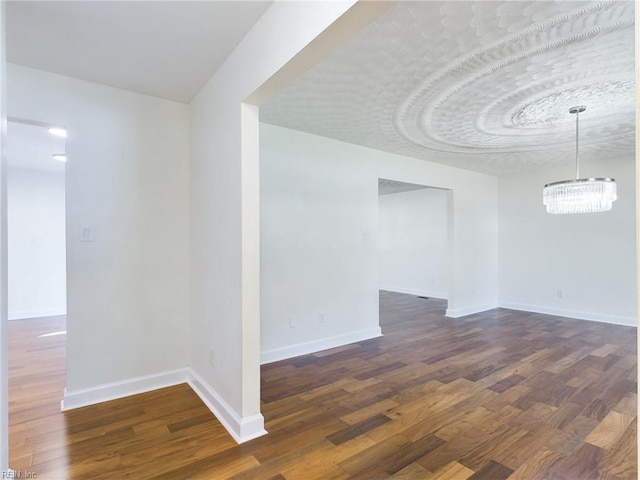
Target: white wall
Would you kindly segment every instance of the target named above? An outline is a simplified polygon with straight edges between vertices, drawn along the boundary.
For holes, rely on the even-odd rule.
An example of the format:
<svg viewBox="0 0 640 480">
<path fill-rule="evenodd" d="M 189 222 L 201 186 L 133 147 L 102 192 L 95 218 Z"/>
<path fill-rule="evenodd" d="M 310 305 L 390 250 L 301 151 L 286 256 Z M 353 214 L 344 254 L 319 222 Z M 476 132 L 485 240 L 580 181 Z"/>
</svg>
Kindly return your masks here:
<svg viewBox="0 0 640 480">
<path fill-rule="evenodd" d="M 365 332 L 374 335 L 378 324 L 378 178 L 430 185 L 452 190 L 452 253 L 458 260 L 447 266 L 451 275 L 449 315 L 458 316 L 497 306 L 497 178 L 391 154 L 271 125 L 260 124 L 262 196 L 261 200 L 262 258 L 261 271 L 262 293 L 262 338 L 263 360 L 268 361 L 297 354 L 305 350 L 329 345 L 343 338 L 347 344 L 350 336 L 357 337 Z M 290 316 L 295 316 L 296 328 L 290 328 Z M 320 324 L 319 313 L 324 313 L 326 322 Z"/>
<path fill-rule="evenodd" d="M 261 345 L 263 362 L 275 361 L 380 335 L 378 316 L 378 292 L 376 263 L 377 179 L 373 181 L 361 151 L 353 158 L 341 150 L 342 144 L 261 123 L 261 318 L 262 326 Z M 317 149 L 308 149 L 304 141 L 307 136 Z"/>
<path fill-rule="evenodd" d="M 618 185 L 618 198 L 611 211 L 596 214 L 574 215 L 551 215 L 546 213 L 542 201 L 542 188 L 546 183 L 572 178 L 571 167 L 500 177 L 499 183 L 500 245 L 500 304 L 506 307 L 601 321 L 631 325 L 636 325 L 636 252 L 635 165 L 633 157 L 615 158 L 581 164 L 581 172 L 584 176 L 599 177 L 614 177 Z"/>
<path fill-rule="evenodd" d="M 127 382 L 141 376 L 158 375 L 174 369 L 187 367 L 189 362 L 189 181 L 188 106 L 15 65 L 8 65 L 8 112 L 10 116 L 64 126 L 68 129 L 67 150 L 67 276 L 68 280 L 67 391 L 65 403 L 73 404 L 80 394 L 100 401 L 101 387 L 111 382 L 124 382 L 120 394 L 128 393 Z M 80 230 L 86 226 L 94 226 L 95 242 L 79 242 Z"/>
<path fill-rule="evenodd" d="M 9 168 L 7 174 L 8 242 L 8 319 L 16 319 L 66 314 L 65 211 L 65 183 L 64 172 L 51 172 L 17 168 Z"/>
<path fill-rule="evenodd" d="M 391 4 L 350 0 L 338 2 L 274 2 L 191 103 L 191 130 L 192 274 L 193 278 L 191 364 L 196 378 L 192 385 L 205 397 L 237 440 L 243 441 L 264 433 L 262 417 L 260 413 L 260 281 L 258 117 L 256 108 L 243 104 L 250 96 L 253 103 L 263 100 L 319 59 Z"/>
<path fill-rule="evenodd" d="M 447 205 L 449 192 L 445 190 L 428 188 L 419 190 L 389 194 L 379 195 L 379 214 L 378 247 L 380 289 L 423 296 L 447 299 L 448 294 L 450 261 L 449 256 Z"/>
</svg>

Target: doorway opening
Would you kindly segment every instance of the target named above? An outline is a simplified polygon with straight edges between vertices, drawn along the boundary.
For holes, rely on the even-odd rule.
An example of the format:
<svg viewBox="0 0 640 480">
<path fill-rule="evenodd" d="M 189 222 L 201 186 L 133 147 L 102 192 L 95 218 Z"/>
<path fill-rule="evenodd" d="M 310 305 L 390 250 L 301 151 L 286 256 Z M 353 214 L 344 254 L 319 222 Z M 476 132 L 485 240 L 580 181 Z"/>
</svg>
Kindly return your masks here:
<svg viewBox="0 0 640 480">
<path fill-rule="evenodd" d="M 32 122 L 10 120 L 7 129 L 7 220 L 8 242 L 8 320 L 19 320 L 66 315 L 66 254 L 65 211 L 65 138 L 62 130 L 58 130 Z"/>
<path fill-rule="evenodd" d="M 9 390 L 9 424 L 40 407 L 43 398 L 61 397 L 65 383 L 66 357 L 66 202 L 65 176 L 66 148 L 65 130 L 31 121 L 9 119 L 7 126 L 7 162 L 6 166 L 7 192 L 7 282 Z M 16 471 L 27 468 L 33 453 L 27 444 L 16 448 L 15 443 L 10 452 L 11 465 Z M 34 375 L 47 381 L 33 382 Z"/>
<path fill-rule="evenodd" d="M 428 302 L 429 309 L 445 314 L 450 299 L 451 287 L 452 214 L 451 207 L 451 190 L 387 179 L 378 178 L 378 265 L 379 287 L 381 298 L 388 300 L 399 297 L 388 292 L 409 295 L 423 302 Z"/>
</svg>

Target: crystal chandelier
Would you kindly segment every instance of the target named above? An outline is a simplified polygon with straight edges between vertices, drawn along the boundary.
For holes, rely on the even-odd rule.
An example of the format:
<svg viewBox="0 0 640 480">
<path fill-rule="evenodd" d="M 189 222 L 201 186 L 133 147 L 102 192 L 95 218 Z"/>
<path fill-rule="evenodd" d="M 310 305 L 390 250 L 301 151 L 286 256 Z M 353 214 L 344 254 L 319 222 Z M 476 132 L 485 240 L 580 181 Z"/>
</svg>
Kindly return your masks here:
<svg viewBox="0 0 640 480">
<path fill-rule="evenodd" d="M 544 186 L 543 195 L 543 203 L 546 207 L 547 213 L 558 214 L 590 213 L 606 211 L 612 209 L 612 204 L 617 198 L 617 192 L 615 180 L 611 178 L 579 178 L 578 136 L 579 130 L 579 113 L 586 111 L 586 106 L 571 107 L 569 112 L 576 115 L 576 179 L 550 183 Z"/>
</svg>

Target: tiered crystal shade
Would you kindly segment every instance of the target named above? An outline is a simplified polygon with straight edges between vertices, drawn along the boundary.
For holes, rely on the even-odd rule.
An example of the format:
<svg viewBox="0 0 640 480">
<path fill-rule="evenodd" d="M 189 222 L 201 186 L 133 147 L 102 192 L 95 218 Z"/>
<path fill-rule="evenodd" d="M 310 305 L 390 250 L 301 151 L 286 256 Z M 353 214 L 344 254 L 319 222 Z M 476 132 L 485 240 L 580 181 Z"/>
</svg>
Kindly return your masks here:
<svg viewBox="0 0 640 480">
<path fill-rule="evenodd" d="M 543 203 L 546 207 L 547 212 L 553 214 L 568 214 L 601 212 L 611 210 L 613 202 L 617 199 L 617 192 L 615 180 L 608 178 L 590 178 L 557 182 L 545 185 L 543 192 Z"/>
</svg>

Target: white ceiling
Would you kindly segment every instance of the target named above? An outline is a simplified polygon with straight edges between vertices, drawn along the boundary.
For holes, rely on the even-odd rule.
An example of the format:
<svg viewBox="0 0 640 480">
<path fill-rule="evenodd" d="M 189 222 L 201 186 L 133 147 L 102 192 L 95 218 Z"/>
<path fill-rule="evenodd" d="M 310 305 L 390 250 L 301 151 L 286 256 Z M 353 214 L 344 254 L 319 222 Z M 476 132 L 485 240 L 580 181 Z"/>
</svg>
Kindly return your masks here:
<svg viewBox="0 0 640 480">
<path fill-rule="evenodd" d="M 55 172 L 65 172 L 65 163 L 53 159 L 52 154 L 65 154 L 65 139 L 49 134 L 48 128 L 9 121 L 7 127 L 7 163 L 8 167 Z"/>
<path fill-rule="evenodd" d="M 7 1 L 6 6 L 7 56 L 10 62 L 188 104 L 272 2 L 266 1 Z"/>
<path fill-rule="evenodd" d="M 575 116 L 568 113 L 570 107 L 584 104 L 588 108 L 580 117 L 580 156 L 583 161 L 620 155 L 632 156 L 635 149 L 634 13 L 634 2 L 534 1 L 485 1 L 399 2 L 337 51 L 280 92 L 260 110 L 262 121 L 386 151 L 496 175 L 562 165 L 572 174 L 575 151 Z"/>
</svg>

